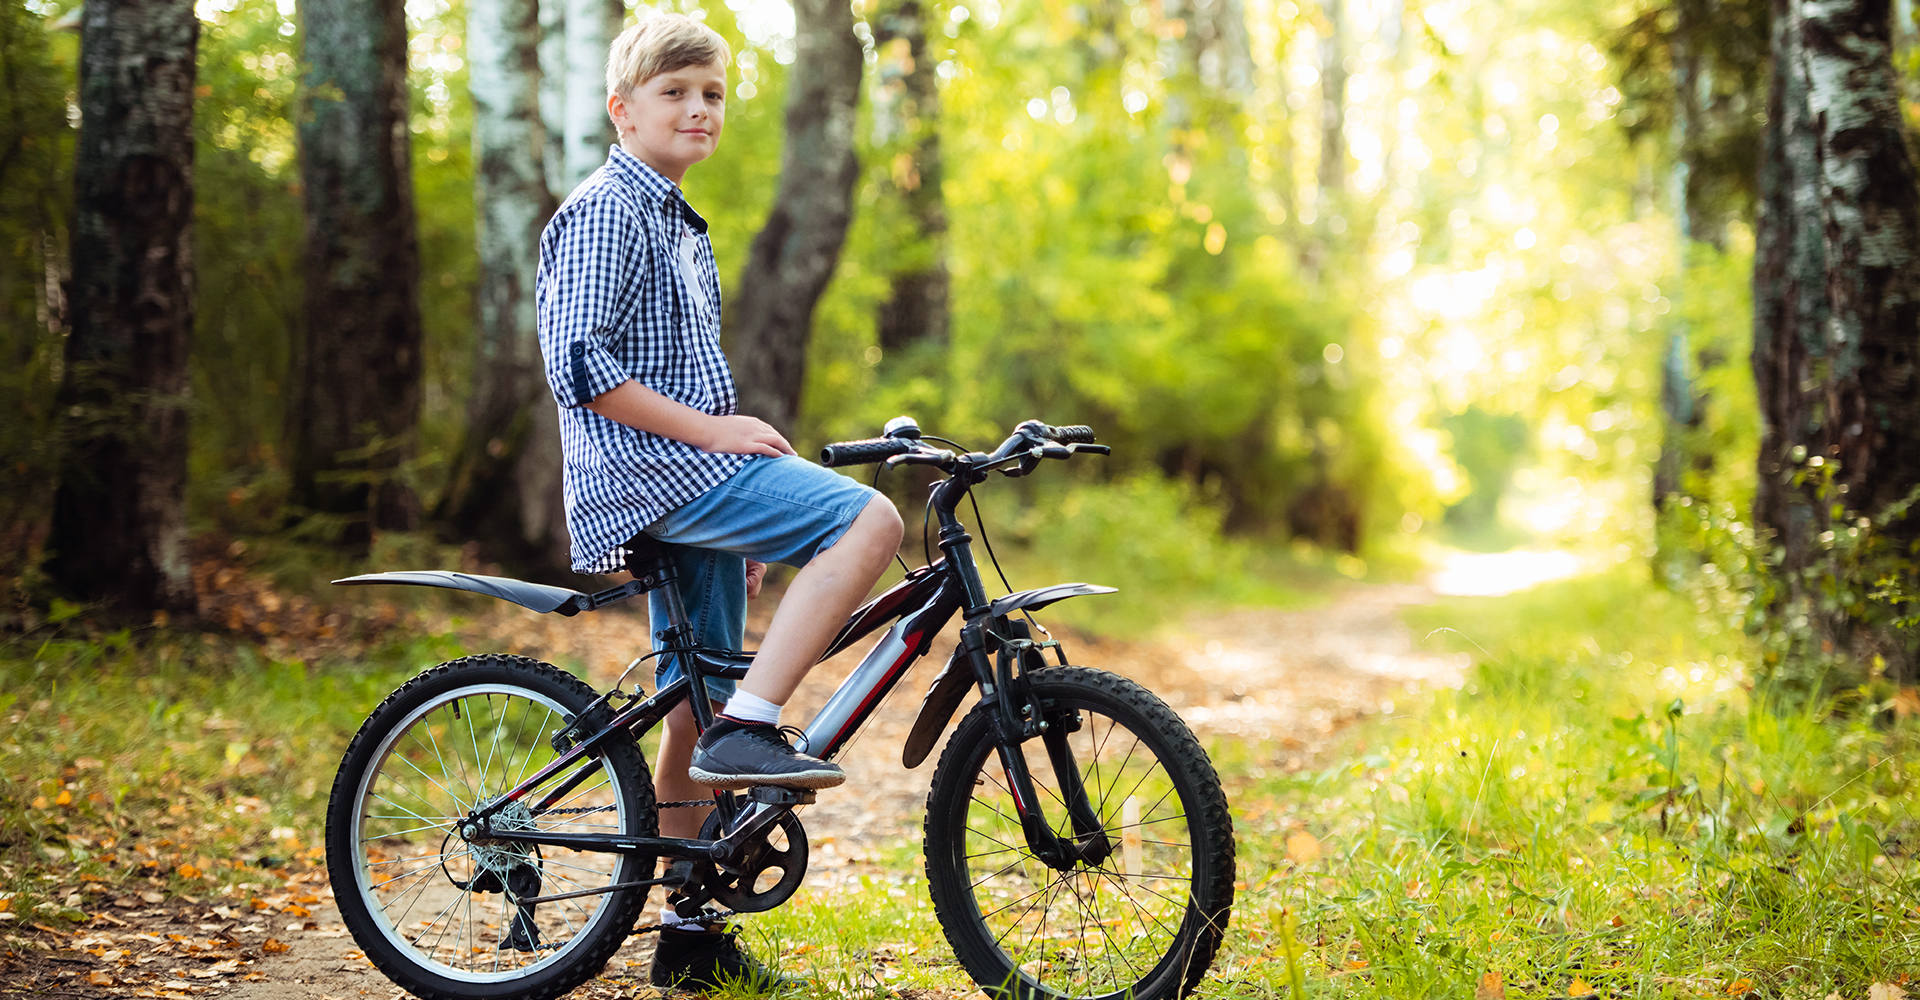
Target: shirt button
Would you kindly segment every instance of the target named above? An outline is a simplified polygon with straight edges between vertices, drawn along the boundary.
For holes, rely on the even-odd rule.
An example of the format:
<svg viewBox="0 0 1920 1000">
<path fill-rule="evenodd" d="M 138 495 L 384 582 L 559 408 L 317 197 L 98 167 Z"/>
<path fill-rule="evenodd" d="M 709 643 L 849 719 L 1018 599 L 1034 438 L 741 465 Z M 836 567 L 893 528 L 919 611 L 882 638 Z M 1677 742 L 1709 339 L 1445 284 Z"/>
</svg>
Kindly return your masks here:
<svg viewBox="0 0 1920 1000">
<path fill-rule="evenodd" d="M 571 346 L 571 354 L 576 357 L 580 357 L 584 355 L 585 351 L 585 345 L 577 343 Z"/>
</svg>

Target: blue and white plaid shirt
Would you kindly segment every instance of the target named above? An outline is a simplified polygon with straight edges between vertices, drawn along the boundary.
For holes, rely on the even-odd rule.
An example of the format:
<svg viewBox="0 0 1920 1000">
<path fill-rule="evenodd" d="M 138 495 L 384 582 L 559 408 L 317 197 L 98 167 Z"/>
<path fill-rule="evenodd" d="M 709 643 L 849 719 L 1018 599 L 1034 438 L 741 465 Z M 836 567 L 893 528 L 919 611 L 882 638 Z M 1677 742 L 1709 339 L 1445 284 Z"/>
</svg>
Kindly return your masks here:
<svg viewBox="0 0 1920 1000">
<path fill-rule="evenodd" d="M 706 222 L 687 205 L 676 185 L 616 145 L 607 162 L 574 190 L 542 232 L 536 289 L 539 338 L 548 382 L 559 405 L 566 507 L 573 570 L 583 573 L 607 573 L 623 568 L 623 543 L 657 519 L 727 480 L 747 462 L 748 455 L 704 453 L 695 446 L 632 428 L 593 412 L 582 405 L 632 379 L 662 395 L 712 415 L 734 414 L 738 402 L 730 369 L 718 343 L 720 288 Z"/>
</svg>

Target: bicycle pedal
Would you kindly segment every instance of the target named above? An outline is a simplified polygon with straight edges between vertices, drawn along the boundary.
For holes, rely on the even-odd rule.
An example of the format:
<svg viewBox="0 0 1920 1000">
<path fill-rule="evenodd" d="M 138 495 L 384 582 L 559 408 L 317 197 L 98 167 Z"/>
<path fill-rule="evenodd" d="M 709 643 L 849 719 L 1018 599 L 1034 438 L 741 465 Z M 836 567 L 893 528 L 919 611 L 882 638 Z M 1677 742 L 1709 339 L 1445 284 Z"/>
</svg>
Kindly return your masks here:
<svg viewBox="0 0 1920 1000">
<path fill-rule="evenodd" d="M 792 806 L 812 803 L 816 801 L 816 794 L 813 790 L 788 788 L 777 786 L 753 786 L 746 792 L 751 801 L 780 806 Z"/>
<path fill-rule="evenodd" d="M 663 877 L 661 884 L 671 889 L 679 889 L 684 887 L 694 879 L 694 862 L 689 859 L 679 859 L 672 862 L 668 867 Z"/>
</svg>

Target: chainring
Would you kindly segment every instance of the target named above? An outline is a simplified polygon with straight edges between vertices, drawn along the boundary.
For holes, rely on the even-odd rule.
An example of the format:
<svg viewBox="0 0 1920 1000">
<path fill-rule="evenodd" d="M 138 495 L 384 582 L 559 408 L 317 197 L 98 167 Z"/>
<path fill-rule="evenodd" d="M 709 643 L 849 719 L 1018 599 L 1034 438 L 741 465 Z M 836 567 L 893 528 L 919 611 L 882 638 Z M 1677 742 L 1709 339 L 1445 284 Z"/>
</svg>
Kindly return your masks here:
<svg viewBox="0 0 1920 1000">
<path fill-rule="evenodd" d="M 788 811 L 745 847 L 735 871 L 720 869 L 711 862 L 702 862 L 698 871 L 706 894 L 722 905 L 737 912 L 761 912 L 777 907 L 791 897 L 803 881 L 808 861 L 808 843 L 806 833 L 798 817 Z M 718 839 L 722 833 L 717 810 L 704 822 L 700 837 L 705 840 Z M 779 871 L 779 878 L 764 889 L 755 890 L 766 873 Z M 773 843 L 776 833 L 784 838 L 785 846 L 776 848 Z"/>
</svg>

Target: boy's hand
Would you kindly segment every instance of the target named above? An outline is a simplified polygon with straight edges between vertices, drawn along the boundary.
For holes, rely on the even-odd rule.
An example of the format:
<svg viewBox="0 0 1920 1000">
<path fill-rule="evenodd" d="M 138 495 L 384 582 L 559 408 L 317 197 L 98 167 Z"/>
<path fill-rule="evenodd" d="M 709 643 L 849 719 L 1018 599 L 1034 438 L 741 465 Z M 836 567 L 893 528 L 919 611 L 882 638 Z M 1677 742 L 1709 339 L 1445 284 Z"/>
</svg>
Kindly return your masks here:
<svg viewBox="0 0 1920 1000">
<path fill-rule="evenodd" d="M 761 592 L 767 569 L 767 564 L 751 560 L 745 560 L 745 569 L 746 591 L 748 600 L 756 599 Z"/>
<path fill-rule="evenodd" d="M 636 381 L 629 380 L 584 404 L 591 411 L 628 426 L 692 445 L 708 453 L 744 454 L 777 457 L 796 454 L 789 442 L 769 424 L 757 418 L 741 415 L 717 416 L 707 414 L 664 396 Z"/>
<path fill-rule="evenodd" d="M 764 421 L 746 414 L 709 417 L 706 440 L 696 443 L 704 452 L 758 455 L 773 457 L 797 454 L 782 434 Z"/>
</svg>

